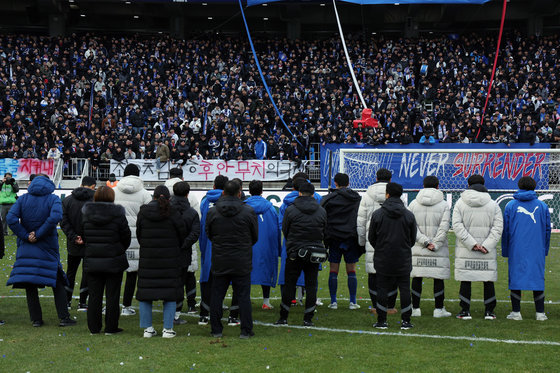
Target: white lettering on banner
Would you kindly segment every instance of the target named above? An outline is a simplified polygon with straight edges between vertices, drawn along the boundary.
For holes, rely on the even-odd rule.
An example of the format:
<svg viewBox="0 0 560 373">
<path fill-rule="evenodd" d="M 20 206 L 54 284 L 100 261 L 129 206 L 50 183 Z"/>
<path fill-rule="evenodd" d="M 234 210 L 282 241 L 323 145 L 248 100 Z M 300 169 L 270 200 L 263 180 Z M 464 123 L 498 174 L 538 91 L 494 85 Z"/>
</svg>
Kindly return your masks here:
<svg viewBox="0 0 560 373">
<path fill-rule="evenodd" d="M 449 158 L 449 153 L 402 153 L 401 162 L 399 170 L 399 177 L 410 177 L 414 177 L 417 173 L 419 177 L 424 177 L 428 175 L 438 175 L 439 170 L 443 168 Z"/>
<path fill-rule="evenodd" d="M 190 160 L 181 167 L 183 171 L 183 176 L 186 181 L 212 181 L 217 175 L 224 175 L 230 178 L 238 178 L 242 180 L 250 180 L 277 181 L 286 180 L 302 170 L 295 162 L 275 160 L 258 160 L 236 161 L 210 160 L 204 160 L 198 161 Z M 169 177 L 169 169 L 181 166 L 168 162 L 162 163 L 161 169 L 158 174 L 156 167 L 155 160 L 127 160 L 120 162 L 111 160 L 110 167 L 110 172 L 114 173 L 117 179 L 124 176 L 124 169 L 129 163 L 136 164 L 140 169 L 140 178 L 145 181 L 166 181 Z"/>
</svg>

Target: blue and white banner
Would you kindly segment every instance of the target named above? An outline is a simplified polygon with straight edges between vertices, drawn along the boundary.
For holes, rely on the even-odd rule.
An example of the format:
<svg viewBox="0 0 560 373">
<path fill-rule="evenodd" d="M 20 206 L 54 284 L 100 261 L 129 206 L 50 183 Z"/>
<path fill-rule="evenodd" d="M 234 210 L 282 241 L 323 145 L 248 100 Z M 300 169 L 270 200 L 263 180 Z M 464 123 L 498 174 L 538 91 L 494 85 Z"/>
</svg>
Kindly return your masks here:
<svg viewBox="0 0 560 373">
<path fill-rule="evenodd" d="M 483 4 L 491 0 L 399 0 L 398 3 L 401 4 Z M 345 2 L 363 5 L 373 5 L 390 4 L 394 4 L 397 2 L 394 0 L 340 0 L 341 2 Z M 279 2 L 283 0 L 247 0 L 247 5 L 250 6 L 258 5 L 266 3 Z M 319 2 L 324 3 L 324 0 L 320 1 L 316 1 Z"/>
<path fill-rule="evenodd" d="M 404 146 L 399 144 L 389 144 L 375 149 L 399 150 L 430 149 L 463 149 L 471 151 L 475 149 L 496 150 L 492 152 L 427 153 L 412 152 L 408 153 L 389 152 L 385 153 L 350 153 L 346 158 L 345 171 L 351 178 L 351 187 L 363 189 L 374 183 L 376 170 L 383 167 L 389 169 L 393 175 L 392 181 L 402 184 L 405 189 L 421 189 L 424 177 L 432 175 L 448 182 L 440 187 L 447 189 L 459 189 L 467 187 L 467 178 L 475 173 L 484 176 L 487 189 L 517 189 L 517 181 L 524 176 L 532 176 L 537 182 L 537 189 L 548 189 L 549 181 L 549 153 L 523 152 L 503 153 L 499 149 L 549 149 L 551 144 L 511 144 L 510 148 L 502 144 L 446 144 L 430 145 L 412 144 Z M 339 170 L 341 148 L 372 148 L 362 146 L 350 145 L 328 144 L 321 147 L 321 188 L 329 187 L 329 176 L 333 178 Z"/>
</svg>

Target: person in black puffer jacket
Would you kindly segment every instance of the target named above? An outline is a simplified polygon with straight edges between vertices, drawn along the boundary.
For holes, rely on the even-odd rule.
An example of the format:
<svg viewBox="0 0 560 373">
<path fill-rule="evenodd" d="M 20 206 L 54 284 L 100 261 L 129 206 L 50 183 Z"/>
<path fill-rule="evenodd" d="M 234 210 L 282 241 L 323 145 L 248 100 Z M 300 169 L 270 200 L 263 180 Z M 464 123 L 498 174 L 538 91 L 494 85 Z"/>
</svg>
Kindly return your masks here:
<svg viewBox="0 0 560 373">
<path fill-rule="evenodd" d="M 152 301 L 163 300 L 163 315 L 164 327 L 162 335 L 165 338 L 173 338 L 176 334 L 173 330 L 173 323 L 177 301 L 180 297 L 182 290 L 180 278 L 181 264 L 181 248 L 187 235 L 185 224 L 177 211 L 170 206 L 170 193 L 167 187 L 160 185 L 154 190 L 153 201 L 141 207 L 138 214 L 136 231 L 140 247 L 140 253 L 136 299 L 140 301 L 140 326 L 144 328 L 144 337 L 149 338 L 157 334 L 152 325 Z"/>
<path fill-rule="evenodd" d="M 225 184 L 223 195 L 208 212 L 205 227 L 208 237 L 212 243 L 211 270 L 213 278 L 210 310 L 211 334 L 216 337 L 221 336 L 223 328 L 221 321 L 223 310 L 222 306 L 224 297 L 231 281 L 234 293 L 238 296 L 239 311 L 241 324 L 241 338 L 249 338 L 254 335 L 251 309 L 250 292 L 250 277 L 252 269 L 252 247 L 258 240 L 258 226 L 257 217 L 252 207 L 241 201 L 241 185 L 234 179 Z"/>
<path fill-rule="evenodd" d="M 388 291 L 398 286 L 401 300 L 401 314 L 402 320 L 401 329 L 409 329 L 413 327 L 410 321 L 412 311 L 410 285 L 410 273 L 412 269 L 412 253 L 411 248 L 415 245 L 417 230 L 416 220 L 413 213 L 408 210 L 400 198 L 404 189 L 400 184 L 389 182 L 386 187 L 386 198 L 381 207 L 372 214 L 368 238 L 371 245 L 375 248 L 374 265 L 377 276 L 378 296 L 376 305 L 378 320 L 374 327 L 381 329 L 387 329 L 386 314 L 387 316 Z"/>
<path fill-rule="evenodd" d="M 173 192 L 174 196 L 170 199 L 171 206 L 179 212 L 187 230 L 187 235 L 182 245 L 181 266 L 181 289 L 184 287 L 188 298 L 189 306 L 194 308 L 196 301 L 189 292 L 196 293 L 196 279 L 193 272 L 189 272 L 189 268 L 191 264 L 193 246 L 198 240 L 200 233 L 200 220 L 198 214 L 195 209 L 191 207 L 188 198 L 190 187 L 189 183 L 185 181 L 179 181 L 173 185 Z M 183 290 L 181 290 L 181 297 L 177 299 L 177 303 L 174 323 L 179 325 L 187 322 L 179 318 L 180 313 L 183 306 L 184 296 Z"/>
<path fill-rule="evenodd" d="M 317 290 L 317 280 L 319 267 L 319 263 L 312 263 L 298 256 L 299 249 L 308 246 L 323 246 L 323 242 L 327 223 L 327 216 L 326 212 L 313 197 L 315 190 L 313 185 L 308 182 L 304 182 L 299 185 L 299 195 L 287 209 L 283 218 L 282 229 L 286 242 L 287 259 L 285 273 L 285 284 L 282 294 L 282 301 L 280 311 L 280 318 L 277 322 L 278 325 L 286 325 L 292 299 L 294 299 L 296 283 L 299 276 L 303 270 L 305 277 L 306 298 L 304 316 L 304 326 L 313 326 L 312 318 L 315 310 Z"/>
<path fill-rule="evenodd" d="M 87 313 L 88 327 L 91 333 L 95 334 L 100 332 L 102 324 L 102 304 L 104 289 L 106 294 L 105 333 L 110 334 L 118 333 L 122 331 L 118 326 L 120 310 L 119 301 L 123 272 L 129 267 L 125 252 L 131 242 L 131 234 L 123 207 L 114 203 L 115 194 L 112 188 L 103 185 L 95 193 L 93 203 L 87 203 L 83 208 L 83 215 L 81 228 L 76 232 L 82 237 L 85 244 L 84 261 L 84 270 L 88 278 L 89 294 Z"/>
<path fill-rule="evenodd" d="M 94 178 L 87 176 L 83 178 L 81 186 L 73 190 L 70 196 L 66 197 L 62 202 L 63 212 L 63 218 L 60 225 L 67 238 L 67 249 L 68 253 L 67 260 L 67 276 L 69 284 L 67 291 L 67 295 L 68 307 L 70 307 L 77 271 L 81 261 L 84 257 L 85 247 L 83 239 L 77 232 L 80 228 L 82 223 L 82 209 L 85 204 L 92 201 L 94 196 L 96 186 L 96 182 Z M 78 311 L 85 311 L 87 307 L 86 303 L 88 295 L 87 277 L 84 273 L 84 267 L 82 264 L 82 276 L 80 284 Z"/>
</svg>

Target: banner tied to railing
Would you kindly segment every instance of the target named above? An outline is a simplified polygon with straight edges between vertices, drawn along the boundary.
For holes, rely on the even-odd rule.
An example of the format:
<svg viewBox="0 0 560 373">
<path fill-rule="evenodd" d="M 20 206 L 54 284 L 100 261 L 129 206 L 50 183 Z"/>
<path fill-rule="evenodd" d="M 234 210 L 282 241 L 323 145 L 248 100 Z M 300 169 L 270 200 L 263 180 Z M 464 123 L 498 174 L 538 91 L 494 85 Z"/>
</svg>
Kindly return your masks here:
<svg viewBox="0 0 560 373">
<path fill-rule="evenodd" d="M 52 179 L 55 171 L 55 161 L 51 159 L 47 160 L 31 159 L 22 159 L 2 158 L 0 161 L 0 175 L 4 175 L 6 173 L 11 173 L 14 179 L 19 180 L 28 180 L 31 174 L 44 174 L 48 176 Z"/>
<path fill-rule="evenodd" d="M 166 180 L 170 177 L 169 170 L 178 167 L 183 170 L 183 177 L 185 181 L 213 181 L 216 176 L 220 175 L 224 175 L 231 179 L 238 178 L 244 181 L 258 180 L 267 181 L 279 181 L 286 180 L 302 170 L 296 162 L 275 160 L 258 160 L 236 161 L 210 160 L 189 160 L 183 165 L 166 162 L 161 164 L 161 168 L 158 173 L 155 160 L 127 160 L 120 162 L 111 160 L 110 167 L 110 173 L 114 173 L 118 179 L 124 176 L 124 169 L 130 163 L 137 165 L 140 169 L 140 178 L 145 181 L 161 181 Z"/>
</svg>

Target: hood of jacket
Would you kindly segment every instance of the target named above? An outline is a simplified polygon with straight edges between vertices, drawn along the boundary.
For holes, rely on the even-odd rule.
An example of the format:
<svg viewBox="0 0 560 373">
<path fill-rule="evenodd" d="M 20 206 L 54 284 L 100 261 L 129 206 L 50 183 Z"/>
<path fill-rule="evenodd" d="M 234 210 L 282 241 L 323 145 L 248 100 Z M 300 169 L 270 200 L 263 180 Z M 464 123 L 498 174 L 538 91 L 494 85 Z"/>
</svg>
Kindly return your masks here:
<svg viewBox="0 0 560 373">
<path fill-rule="evenodd" d="M 28 192 L 32 195 L 41 196 L 52 194 L 54 192 L 55 188 L 53 181 L 46 177 L 41 176 L 33 179 L 31 183 L 28 188 Z"/>
<path fill-rule="evenodd" d="M 206 197 L 209 201 L 209 202 L 214 203 L 222 196 L 223 190 L 219 189 L 212 189 L 207 192 Z"/>
<path fill-rule="evenodd" d="M 123 206 L 119 205 L 109 202 L 91 202 L 86 204 L 85 204 L 82 210 L 83 214 L 87 217 L 87 220 L 99 225 L 103 225 L 108 223 L 112 221 L 116 217 L 121 215 L 125 216 L 125 211 Z"/>
<path fill-rule="evenodd" d="M 427 206 L 432 206 L 437 204 L 443 200 L 444 196 L 443 192 L 438 189 L 432 188 L 427 188 L 420 190 L 415 199 L 420 205 Z"/>
<path fill-rule="evenodd" d="M 287 206 L 289 206 L 294 203 L 295 200 L 298 196 L 299 198 L 299 192 L 294 190 L 286 195 L 283 200 L 283 203 Z"/>
<path fill-rule="evenodd" d="M 376 202 L 380 204 L 384 202 L 385 200 L 386 192 L 386 188 L 387 182 L 379 182 L 372 185 L 367 189 L 366 194 Z"/>
<path fill-rule="evenodd" d="M 319 207 L 319 205 L 315 198 L 310 196 L 300 196 L 294 200 L 293 204 L 298 210 L 307 215 L 312 215 Z"/>
<path fill-rule="evenodd" d="M 172 178 L 170 179 L 165 181 L 164 186 L 166 186 L 169 190 L 171 195 L 173 196 L 174 194 L 173 190 L 173 186 L 177 183 L 182 181 L 184 181 L 179 178 Z"/>
<path fill-rule="evenodd" d="M 217 210 L 222 216 L 231 217 L 239 214 L 241 210 L 244 203 L 240 199 L 236 197 L 230 196 L 224 196 L 216 202 L 214 206 Z"/>
<path fill-rule="evenodd" d="M 72 191 L 72 196 L 78 200 L 83 201 L 85 201 L 92 200 L 95 193 L 95 191 L 89 188 L 83 187 L 78 187 Z"/>
<path fill-rule="evenodd" d="M 482 192 L 472 189 L 468 189 L 461 193 L 461 198 L 468 206 L 473 207 L 480 207 L 485 205 L 489 203 L 491 199 L 490 195 L 486 192 Z"/>
<path fill-rule="evenodd" d="M 245 203 L 253 207 L 254 210 L 257 215 L 262 214 L 268 210 L 270 208 L 271 202 L 261 196 L 251 196 L 245 200 Z"/>
<path fill-rule="evenodd" d="M 404 204 L 400 198 L 392 197 L 390 197 L 384 201 L 381 207 L 383 209 L 387 212 L 387 215 L 392 218 L 397 218 L 403 215 L 407 210 Z"/>
<path fill-rule="evenodd" d="M 523 201 L 528 201 L 533 200 L 539 198 L 534 190 L 519 190 L 514 193 L 514 197 L 516 200 Z"/>
<path fill-rule="evenodd" d="M 141 178 L 137 176 L 133 175 L 128 175 L 130 176 L 123 177 L 118 183 L 116 188 L 121 192 L 127 194 L 131 194 L 136 193 L 140 191 L 144 188 L 144 184 Z"/>
</svg>

